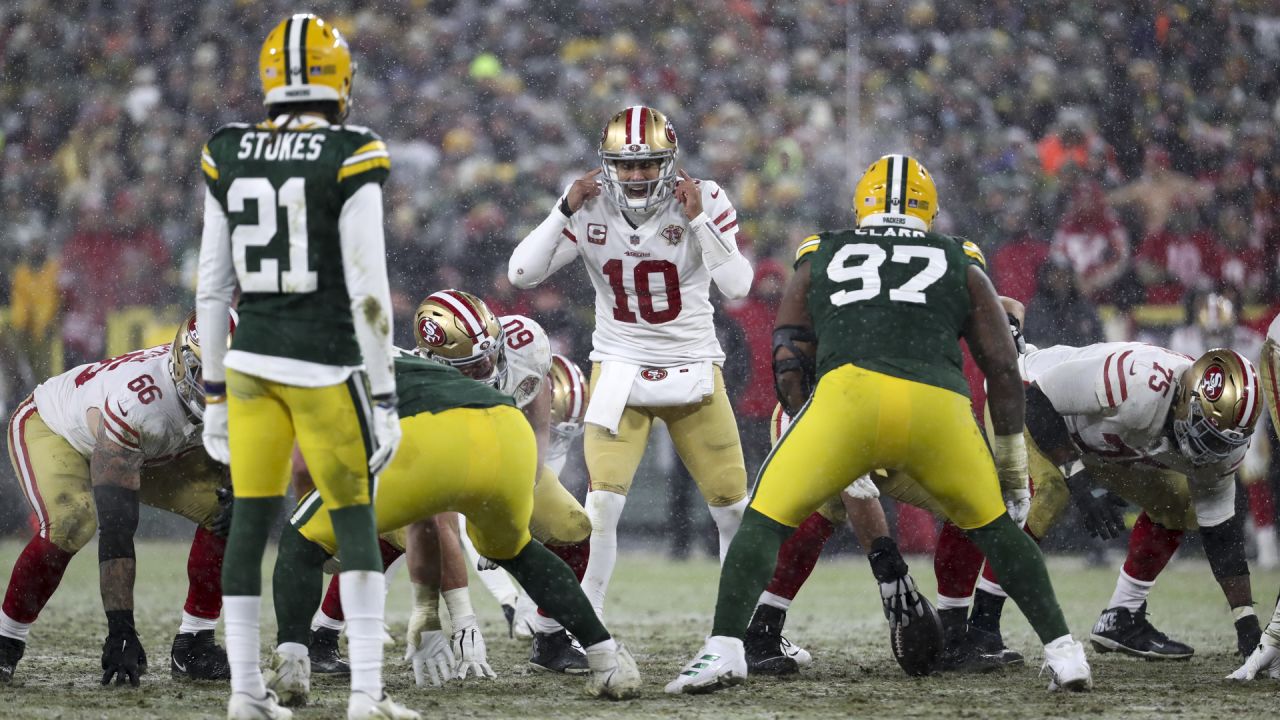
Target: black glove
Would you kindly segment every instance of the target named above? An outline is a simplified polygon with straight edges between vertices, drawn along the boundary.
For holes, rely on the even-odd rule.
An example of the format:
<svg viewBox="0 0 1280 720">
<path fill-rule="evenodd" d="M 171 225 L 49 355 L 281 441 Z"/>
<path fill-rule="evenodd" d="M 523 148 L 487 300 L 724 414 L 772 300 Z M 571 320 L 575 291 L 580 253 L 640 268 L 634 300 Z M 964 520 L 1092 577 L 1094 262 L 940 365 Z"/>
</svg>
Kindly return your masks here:
<svg viewBox="0 0 1280 720">
<path fill-rule="evenodd" d="M 1243 657 L 1248 658 L 1261 641 L 1262 631 L 1258 618 L 1255 614 L 1238 619 L 1235 623 L 1237 638 L 1238 652 Z"/>
<path fill-rule="evenodd" d="M 210 529 L 213 534 L 224 539 L 229 537 L 231 527 L 234 499 L 232 488 L 228 486 L 220 487 L 215 491 L 218 500 L 219 508 L 218 512 L 214 519 Z"/>
<path fill-rule="evenodd" d="M 1083 524 L 1092 536 L 1105 540 L 1115 539 L 1124 531 L 1123 512 L 1128 503 L 1121 498 L 1104 490 L 1100 495 L 1095 495 L 1087 471 L 1082 470 L 1065 479 L 1072 500 L 1081 516 Z"/>
<path fill-rule="evenodd" d="M 133 623 L 132 611 L 107 611 L 108 625 L 108 634 L 104 643 L 101 663 L 104 671 L 101 684 L 108 685 L 114 677 L 117 685 L 123 685 L 127 679 L 132 686 L 137 687 L 140 682 L 140 676 L 145 665 L 145 655 Z"/>
</svg>

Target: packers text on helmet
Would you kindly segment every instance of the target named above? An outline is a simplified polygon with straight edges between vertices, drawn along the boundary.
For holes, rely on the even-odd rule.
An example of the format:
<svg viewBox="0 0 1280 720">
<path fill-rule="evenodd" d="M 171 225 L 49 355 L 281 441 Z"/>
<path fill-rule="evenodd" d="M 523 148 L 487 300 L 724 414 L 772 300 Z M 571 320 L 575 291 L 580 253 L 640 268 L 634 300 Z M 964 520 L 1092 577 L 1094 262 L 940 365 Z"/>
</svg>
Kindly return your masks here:
<svg viewBox="0 0 1280 720">
<path fill-rule="evenodd" d="M 930 229 L 938 211 L 937 191 L 930 173 L 916 159 L 905 155 L 893 154 L 884 156 L 872 163 L 855 186 L 853 201 L 856 220 L 859 226 L 869 223 L 903 226 L 926 231 Z"/>
</svg>

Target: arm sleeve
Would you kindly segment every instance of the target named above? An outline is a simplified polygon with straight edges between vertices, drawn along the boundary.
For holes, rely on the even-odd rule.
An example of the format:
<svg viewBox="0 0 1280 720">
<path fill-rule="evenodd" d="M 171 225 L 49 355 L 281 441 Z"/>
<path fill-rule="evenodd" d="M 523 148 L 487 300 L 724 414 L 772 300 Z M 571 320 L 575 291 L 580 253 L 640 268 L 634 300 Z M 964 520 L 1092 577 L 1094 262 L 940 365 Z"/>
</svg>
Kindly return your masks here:
<svg viewBox="0 0 1280 720">
<path fill-rule="evenodd" d="M 344 204 L 339 219 L 339 229 L 345 280 L 350 298 L 356 337 L 362 353 L 369 379 L 371 392 L 375 395 L 393 394 L 395 390 L 394 375 L 392 364 L 392 313 L 386 265 L 381 185 L 370 182 L 362 185 Z"/>
<path fill-rule="evenodd" d="M 690 221 L 689 225 L 701 248 L 703 260 L 719 290 L 729 299 L 737 299 L 747 296 L 753 280 L 753 270 L 751 264 L 738 250 L 736 239 L 738 224 L 736 210 L 722 189 L 717 184 L 703 182 L 702 190 L 706 211 Z"/>
<path fill-rule="evenodd" d="M 569 228 L 571 220 L 560 211 L 560 201 L 546 219 L 533 230 L 517 245 L 509 261 L 508 278 L 512 285 L 522 289 L 533 288 L 573 260 L 577 253 L 576 236 Z"/>
<path fill-rule="evenodd" d="M 223 383 L 225 379 L 224 361 L 227 348 L 227 338 L 229 331 L 229 310 L 236 286 L 236 275 L 233 262 L 228 219 L 221 206 L 210 190 L 206 189 L 203 229 L 199 256 L 196 300 L 197 310 L 197 323 L 202 339 L 202 376 L 205 383 Z"/>
</svg>

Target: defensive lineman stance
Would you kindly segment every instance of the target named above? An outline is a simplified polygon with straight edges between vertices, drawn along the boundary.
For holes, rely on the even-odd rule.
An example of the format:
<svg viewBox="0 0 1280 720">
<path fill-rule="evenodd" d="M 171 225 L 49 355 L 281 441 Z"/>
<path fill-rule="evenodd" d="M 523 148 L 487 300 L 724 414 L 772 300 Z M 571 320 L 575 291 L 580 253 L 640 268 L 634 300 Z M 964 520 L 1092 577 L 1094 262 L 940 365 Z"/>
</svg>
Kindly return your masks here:
<svg viewBox="0 0 1280 720">
<path fill-rule="evenodd" d="M 739 436 L 720 370 L 725 357 L 715 336 L 709 290 L 712 279 L 727 298 L 745 297 L 752 279 L 751 265 L 738 251 L 736 242 L 737 214 L 722 187 L 712 181 L 696 181 L 677 169 L 678 142 L 675 130 L 664 114 L 650 107 L 632 106 L 614 115 L 606 125 L 599 148 L 601 166 L 570 184 L 547 219 L 519 243 L 509 263 L 509 280 L 519 288 L 532 288 L 577 257 L 582 259 L 596 291 L 596 325 L 593 337 L 591 392 L 584 449 L 591 483 L 586 505 L 592 522 L 591 555 L 583 585 L 597 612 L 601 613 L 617 554 L 616 527 L 655 418 L 665 421 L 678 453 L 705 498 L 719 531 L 721 559 L 738 527 L 746 504 L 746 477 Z"/>
<path fill-rule="evenodd" d="M 383 694 L 381 675 L 384 582 L 371 503 L 373 479 L 394 454 L 399 435 L 391 357 L 391 308 L 385 267 L 381 186 L 391 167 L 385 144 L 371 130 L 342 124 L 349 106 L 353 66 L 347 44 L 337 30 L 316 16 L 297 14 L 278 24 L 263 42 L 260 73 L 269 120 L 258 125 L 232 124 L 215 131 L 203 150 L 200 162 L 207 185 L 197 298 L 200 327 L 205 334 L 206 448 L 212 457 L 231 466 L 235 508 L 223 572 L 227 640 L 232 679 L 228 718 L 290 718 L 268 691 L 259 667 L 260 566 L 268 534 L 289 481 L 290 458 L 295 439 L 331 512 L 342 563 L 341 586 L 347 614 L 352 690 L 347 709 L 348 718 L 418 718 Z M 242 322 L 229 353 L 226 349 L 226 314 L 238 281 Z M 290 673 L 309 659 L 291 646 L 272 658 L 272 673 Z"/>
</svg>

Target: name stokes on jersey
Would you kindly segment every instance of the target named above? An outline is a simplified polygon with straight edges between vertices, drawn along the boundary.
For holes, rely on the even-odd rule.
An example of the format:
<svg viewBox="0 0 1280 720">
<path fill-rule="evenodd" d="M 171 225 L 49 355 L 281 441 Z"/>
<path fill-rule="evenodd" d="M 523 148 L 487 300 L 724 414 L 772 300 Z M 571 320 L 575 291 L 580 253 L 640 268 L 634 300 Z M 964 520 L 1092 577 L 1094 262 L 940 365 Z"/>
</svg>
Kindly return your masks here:
<svg viewBox="0 0 1280 720">
<path fill-rule="evenodd" d="M 300 132 L 272 132 L 259 131 L 246 133 L 240 139 L 237 160 L 248 160 L 285 161 L 296 160 L 315 161 L 320 157 L 326 136 L 318 133 Z"/>
</svg>

